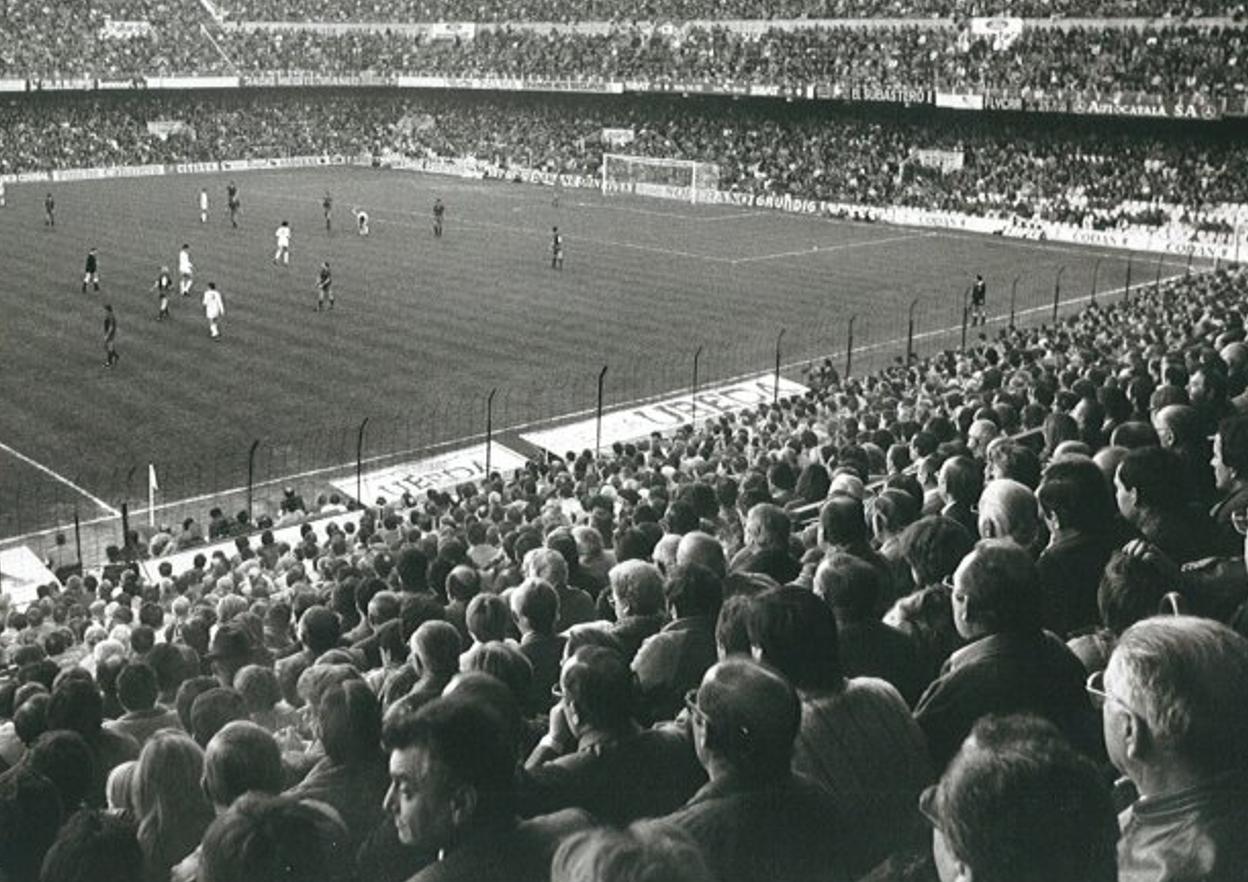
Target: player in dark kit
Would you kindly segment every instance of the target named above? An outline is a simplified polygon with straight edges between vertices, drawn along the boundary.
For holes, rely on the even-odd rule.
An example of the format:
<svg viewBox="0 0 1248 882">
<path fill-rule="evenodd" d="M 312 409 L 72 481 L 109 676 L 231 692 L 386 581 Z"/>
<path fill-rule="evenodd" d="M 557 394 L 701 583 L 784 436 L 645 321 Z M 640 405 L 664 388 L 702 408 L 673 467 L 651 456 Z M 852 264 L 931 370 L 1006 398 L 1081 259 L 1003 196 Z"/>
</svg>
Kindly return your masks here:
<svg viewBox="0 0 1248 882">
<path fill-rule="evenodd" d="M 157 321 L 164 320 L 170 317 L 169 308 L 169 297 L 172 290 L 173 280 L 168 267 L 162 266 L 157 279 L 152 287 L 158 294 L 158 310 Z"/>
<path fill-rule="evenodd" d="M 97 293 L 100 289 L 98 271 L 98 265 L 97 252 L 95 248 L 90 248 L 87 254 L 85 262 L 84 274 L 82 284 L 82 292 L 86 293 L 89 282 Z"/>
<path fill-rule="evenodd" d="M 120 359 L 116 349 L 117 322 L 111 304 L 105 304 L 104 330 L 104 340 L 106 352 L 105 368 L 110 368 Z"/>
<path fill-rule="evenodd" d="M 328 300 L 328 307 L 331 311 L 334 307 L 334 297 L 332 291 L 332 275 L 329 263 L 325 260 L 320 268 L 317 286 L 318 288 L 318 299 L 316 307 L 316 311 L 321 311 L 324 307 L 325 300 Z"/>
<path fill-rule="evenodd" d="M 50 192 L 46 194 L 44 202 L 45 216 L 45 226 L 51 227 L 55 227 L 55 200 Z"/>
<path fill-rule="evenodd" d="M 556 227 L 552 227 L 551 258 L 551 268 L 555 270 L 563 270 L 564 254 L 563 238 Z"/>
<path fill-rule="evenodd" d="M 233 228 L 238 228 L 237 215 L 240 204 L 237 185 L 231 180 L 227 186 L 227 206 L 231 223 Z"/>
<path fill-rule="evenodd" d="M 322 204 L 327 234 L 332 232 L 331 225 L 332 198 L 328 190 L 324 196 Z"/>
<path fill-rule="evenodd" d="M 978 274 L 971 290 L 971 298 L 972 326 L 979 325 L 986 325 L 986 284 L 982 276 Z"/>
<path fill-rule="evenodd" d="M 435 237 L 440 238 L 443 232 L 443 224 L 445 211 L 445 207 L 440 198 L 437 198 L 433 206 L 433 230 Z"/>
</svg>

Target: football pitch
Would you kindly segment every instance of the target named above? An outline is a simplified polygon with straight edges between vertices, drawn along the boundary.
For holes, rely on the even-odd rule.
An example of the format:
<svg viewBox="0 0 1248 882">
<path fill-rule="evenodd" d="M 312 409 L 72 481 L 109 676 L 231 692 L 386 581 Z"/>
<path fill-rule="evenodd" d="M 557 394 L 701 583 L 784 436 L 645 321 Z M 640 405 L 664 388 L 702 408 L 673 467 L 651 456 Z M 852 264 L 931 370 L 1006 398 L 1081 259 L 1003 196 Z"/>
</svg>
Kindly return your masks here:
<svg viewBox="0 0 1248 882">
<path fill-rule="evenodd" d="M 228 173 L 50 185 L 57 202 L 55 229 L 43 224 L 44 184 L 11 185 L 0 219 L 0 540 L 116 512 L 124 501 L 139 517 L 146 504 L 148 462 L 157 466 L 164 521 L 186 500 L 201 518 L 213 493 L 246 485 L 251 445 L 254 482 L 261 487 L 353 471 L 357 441 L 370 461 L 409 454 L 484 432 L 489 391 L 497 435 L 594 408 L 601 369 L 606 408 L 690 387 L 696 351 L 700 385 L 773 369 L 777 352 L 788 375 L 812 358 L 833 354 L 842 369 L 849 323 L 854 316 L 854 373 L 880 367 L 904 355 L 908 308 L 913 301 L 918 352 L 958 345 L 963 293 L 977 271 L 988 281 L 990 332 L 1006 321 L 1014 278 L 1020 322 L 1047 319 L 1060 267 L 1062 300 L 1071 309 L 1092 291 L 1120 291 L 1126 275 L 1127 252 L 790 215 L 774 211 L 614 197 L 550 188 L 375 169 L 331 168 L 236 173 L 242 205 L 236 230 L 224 210 Z M 211 341 L 199 297 L 210 280 L 223 292 L 226 310 L 221 343 Z M 176 276 L 171 321 L 157 322 L 154 282 L 162 264 Z M 1134 283 L 1183 272 L 1183 264 L 1140 254 L 1133 263 Z M 104 368 L 103 304 L 111 303 L 118 318 L 118 365 Z M 323 259 L 333 267 L 335 310 L 315 311 L 317 274 Z M 196 268 L 192 297 L 176 295 L 177 255 L 189 243 Z M 274 230 L 285 219 L 294 231 L 290 266 L 273 265 Z M 80 291 L 85 256 L 98 248 L 102 292 Z M 552 271 L 549 246 L 554 225 L 565 236 L 566 268 Z M 437 196 L 447 204 L 445 236 L 433 238 L 430 207 Z M 320 204 L 326 191 L 333 196 L 333 232 L 327 234 Z M 367 210 L 372 233 L 359 237 L 351 209 Z M 210 220 L 199 223 L 199 189 L 210 194 Z"/>
</svg>

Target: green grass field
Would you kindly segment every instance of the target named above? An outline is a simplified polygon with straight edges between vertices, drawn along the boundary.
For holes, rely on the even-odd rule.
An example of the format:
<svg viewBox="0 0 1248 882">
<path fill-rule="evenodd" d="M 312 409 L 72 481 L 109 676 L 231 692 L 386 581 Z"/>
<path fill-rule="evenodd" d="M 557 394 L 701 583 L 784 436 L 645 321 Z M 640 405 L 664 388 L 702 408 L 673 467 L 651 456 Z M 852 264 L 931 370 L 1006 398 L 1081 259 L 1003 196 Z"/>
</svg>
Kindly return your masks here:
<svg viewBox="0 0 1248 882">
<path fill-rule="evenodd" d="M 494 426 L 503 431 L 594 406 L 597 372 L 607 364 L 607 407 L 687 386 L 698 346 L 701 383 L 771 368 L 779 332 L 786 371 L 825 353 L 843 353 L 849 317 L 856 314 L 854 372 L 880 366 L 904 353 L 907 307 L 915 299 L 920 352 L 957 344 L 962 292 L 977 271 L 988 279 L 990 313 L 1004 322 L 1012 279 L 1019 276 L 1017 309 L 1040 321 L 1061 265 L 1064 301 L 1087 297 L 1099 256 L 1098 290 L 1122 286 L 1127 254 L 958 233 L 843 222 L 726 207 L 698 206 L 566 190 L 556 208 L 549 189 L 377 169 L 240 172 L 241 229 L 231 229 L 223 209 L 226 174 L 52 185 L 58 204 L 55 230 L 42 224 L 43 185 L 12 186 L 0 219 L 0 401 L 0 537 L 13 537 L 65 522 L 75 508 L 88 520 L 127 500 L 133 510 L 146 504 L 146 463 L 155 462 L 167 506 L 192 497 L 200 515 L 210 505 L 197 497 L 246 484 L 248 449 L 258 439 L 255 480 L 270 485 L 353 461 L 358 427 L 366 417 L 365 456 L 416 450 L 483 431 L 486 394 L 495 387 Z M 173 321 L 158 324 L 152 284 L 162 263 L 174 268 L 181 243 L 190 243 L 196 267 L 195 296 L 173 301 Z M 226 300 L 223 343 L 211 343 L 198 296 L 208 280 L 216 281 Z M 105 371 L 101 328 L 105 301 L 118 313 L 120 364 Z M 314 311 L 316 273 L 322 259 L 333 264 L 337 308 L 331 314 Z M 291 267 L 273 267 L 274 228 L 287 218 L 295 231 Z M 103 292 L 81 294 L 82 261 L 89 246 L 99 248 Z M 556 223 L 566 237 L 566 269 L 549 269 L 550 230 Z M 447 203 L 446 235 L 433 239 L 429 211 L 436 195 Z M 358 204 L 371 215 L 372 236 L 357 237 L 349 209 Z M 326 189 L 334 195 L 334 233 L 326 235 L 319 205 Z M 201 186 L 209 190 L 213 216 L 201 226 L 196 197 Z M 1133 265 L 1136 283 L 1152 276 L 1156 260 L 1142 257 Z"/>
</svg>

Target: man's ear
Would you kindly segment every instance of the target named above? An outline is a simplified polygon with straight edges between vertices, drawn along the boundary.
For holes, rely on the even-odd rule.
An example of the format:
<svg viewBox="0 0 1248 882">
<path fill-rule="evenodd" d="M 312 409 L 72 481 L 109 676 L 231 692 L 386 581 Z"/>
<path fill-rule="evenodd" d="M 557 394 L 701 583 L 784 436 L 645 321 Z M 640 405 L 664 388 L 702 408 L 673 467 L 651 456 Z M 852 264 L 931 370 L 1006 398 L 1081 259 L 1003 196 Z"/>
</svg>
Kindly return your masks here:
<svg viewBox="0 0 1248 882">
<path fill-rule="evenodd" d="M 455 829 L 463 827 L 470 823 L 477 813 L 479 795 L 475 786 L 469 785 L 461 785 L 453 794 L 450 801 L 450 810 L 452 822 Z"/>
</svg>

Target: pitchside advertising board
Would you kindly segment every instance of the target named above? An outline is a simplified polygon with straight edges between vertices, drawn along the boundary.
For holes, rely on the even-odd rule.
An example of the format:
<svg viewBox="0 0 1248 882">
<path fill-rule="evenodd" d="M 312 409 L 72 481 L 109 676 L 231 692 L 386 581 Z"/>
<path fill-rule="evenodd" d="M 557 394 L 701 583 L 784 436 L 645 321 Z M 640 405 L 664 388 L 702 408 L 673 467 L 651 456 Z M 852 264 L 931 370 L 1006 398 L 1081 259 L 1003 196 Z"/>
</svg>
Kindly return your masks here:
<svg viewBox="0 0 1248 882">
<path fill-rule="evenodd" d="M 606 413 L 602 418 L 601 442 L 604 446 L 648 437 L 653 432 L 668 433 L 697 419 L 707 419 L 771 403 L 776 393 L 783 397 L 803 394 L 809 390 L 805 385 L 781 377 L 777 385 L 774 375 L 766 374 L 701 390 L 694 396 L 687 394 L 673 396 L 667 399 Z M 521 435 L 522 439 L 548 451 L 560 454 L 594 448 L 598 440 L 596 419 L 590 418 L 569 424 Z"/>
<path fill-rule="evenodd" d="M 482 444 L 459 449 L 433 457 L 404 463 L 365 473 L 361 477 L 357 496 L 357 483 L 354 476 L 331 481 L 332 485 L 341 492 L 364 503 L 373 504 L 380 498 L 390 502 L 400 499 L 405 492 L 422 499 L 429 490 L 442 490 L 462 484 L 476 482 L 486 477 L 486 446 Z M 527 461 L 525 457 L 505 446 L 495 443 L 490 446 L 489 471 L 507 472 L 520 467 Z"/>
<path fill-rule="evenodd" d="M 55 576 L 28 546 L 23 545 L 12 548 L 0 550 L 0 591 L 8 595 L 15 608 L 24 608 L 36 599 L 38 586 L 57 581 Z"/>
</svg>

